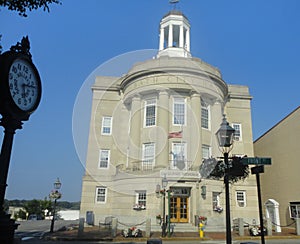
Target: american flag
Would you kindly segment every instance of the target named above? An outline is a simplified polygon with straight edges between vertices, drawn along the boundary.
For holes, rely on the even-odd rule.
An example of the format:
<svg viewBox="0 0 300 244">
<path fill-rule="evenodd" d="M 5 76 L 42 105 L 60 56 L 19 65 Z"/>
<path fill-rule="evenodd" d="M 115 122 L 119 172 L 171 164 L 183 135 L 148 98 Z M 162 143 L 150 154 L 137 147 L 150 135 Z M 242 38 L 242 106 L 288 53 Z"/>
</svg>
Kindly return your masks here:
<svg viewBox="0 0 300 244">
<path fill-rule="evenodd" d="M 182 138 L 182 131 L 178 131 L 180 132 L 170 132 L 168 135 L 168 139 L 173 138 Z"/>
</svg>

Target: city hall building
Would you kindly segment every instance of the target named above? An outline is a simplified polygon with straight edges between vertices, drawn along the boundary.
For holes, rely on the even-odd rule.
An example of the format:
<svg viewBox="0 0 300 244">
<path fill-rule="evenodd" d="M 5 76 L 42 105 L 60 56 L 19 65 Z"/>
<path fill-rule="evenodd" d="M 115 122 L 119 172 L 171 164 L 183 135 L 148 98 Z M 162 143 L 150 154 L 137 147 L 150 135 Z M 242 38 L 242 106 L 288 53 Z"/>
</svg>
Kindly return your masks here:
<svg viewBox="0 0 300 244">
<path fill-rule="evenodd" d="M 97 76 L 92 87 L 93 96 L 85 176 L 83 176 L 80 216 L 85 218 L 92 215 L 92 222 L 96 225 L 109 217 L 117 218 L 118 222 L 128 226 L 141 224 L 139 228 L 143 229 L 142 223 L 150 219 L 152 229 L 160 229 L 159 217 L 164 214 L 169 215 L 172 225 L 186 227 L 191 230 L 200 215 L 207 218 L 207 230 L 225 230 L 225 192 L 223 180 L 212 180 L 200 174 L 199 169 L 204 159 L 222 157 L 215 134 L 219 129 L 224 113 L 230 125 L 235 129 L 233 148 L 230 155 L 244 155 L 253 156 L 251 112 L 251 97 L 247 86 L 227 84 L 222 78 L 221 71 L 198 58 L 193 57 L 190 51 L 190 24 L 186 16 L 178 10 L 172 10 L 160 20 L 159 47 L 157 55 L 152 59 L 136 64 L 122 77 L 111 77 Z M 244 218 L 246 223 L 258 218 L 258 210 L 256 180 L 252 175 L 245 180 L 230 185 L 231 219 Z"/>
</svg>

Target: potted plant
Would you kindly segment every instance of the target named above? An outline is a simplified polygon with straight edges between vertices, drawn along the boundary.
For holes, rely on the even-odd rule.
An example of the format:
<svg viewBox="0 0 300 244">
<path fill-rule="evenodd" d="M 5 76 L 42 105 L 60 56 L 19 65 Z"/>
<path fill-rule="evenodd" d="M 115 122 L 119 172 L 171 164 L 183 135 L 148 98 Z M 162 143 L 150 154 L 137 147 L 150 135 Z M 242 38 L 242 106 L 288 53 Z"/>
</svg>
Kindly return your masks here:
<svg viewBox="0 0 300 244">
<path fill-rule="evenodd" d="M 157 224 L 161 224 L 161 215 L 159 213 L 156 217 L 156 222 Z"/>
<path fill-rule="evenodd" d="M 220 206 L 216 206 L 213 210 L 216 212 L 221 213 L 223 210 L 224 209 Z"/>
<path fill-rule="evenodd" d="M 200 223 L 204 224 L 205 226 L 207 222 L 207 217 L 203 216 L 200 216 L 199 219 Z"/>
<path fill-rule="evenodd" d="M 147 208 L 143 205 L 135 204 L 133 206 L 133 210 L 139 210 L 137 211 L 141 210 L 145 210 Z"/>
</svg>

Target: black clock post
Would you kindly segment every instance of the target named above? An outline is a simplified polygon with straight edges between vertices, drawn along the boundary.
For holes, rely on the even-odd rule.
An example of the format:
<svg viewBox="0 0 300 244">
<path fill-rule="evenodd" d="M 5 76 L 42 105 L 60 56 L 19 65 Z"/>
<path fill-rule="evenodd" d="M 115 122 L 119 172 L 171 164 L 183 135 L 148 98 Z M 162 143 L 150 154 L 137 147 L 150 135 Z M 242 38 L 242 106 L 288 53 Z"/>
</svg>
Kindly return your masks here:
<svg viewBox="0 0 300 244">
<path fill-rule="evenodd" d="M 16 129 L 22 129 L 22 123 L 20 120 L 9 117 L 2 117 L 1 122 L 1 126 L 3 126 L 5 130 L 4 131 L 4 136 L 1 150 L 0 159 L 0 243 L 13 243 L 14 239 L 14 232 L 18 225 L 15 222 L 15 220 L 10 218 L 11 216 L 5 212 L 4 207 L 4 203 L 5 193 L 7 185 L 7 178 L 9 167 L 12 148 L 14 134 Z"/>
<path fill-rule="evenodd" d="M 31 60 L 31 55 L 29 51 L 30 47 L 28 37 L 23 37 L 22 41 L 11 47 L 10 51 L 8 51 L 0 55 L 0 112 L 2 116 L 0 121 L 0 125 L 4 127 L 4 135 L 0 155 L 0 243 L 10 244 L 14 244 L 14 233 L 18 226 L 8 213 L 5 212 L 4 205 L 5 194 L 7 185 L 7 179 L 15 131 L 22 128 L 23 121 L 25 121 L 29 119 L 31 113 L 33 113 L 39 104 L 41 96 L 41 81 L 37 70 Z"/>
</svg>

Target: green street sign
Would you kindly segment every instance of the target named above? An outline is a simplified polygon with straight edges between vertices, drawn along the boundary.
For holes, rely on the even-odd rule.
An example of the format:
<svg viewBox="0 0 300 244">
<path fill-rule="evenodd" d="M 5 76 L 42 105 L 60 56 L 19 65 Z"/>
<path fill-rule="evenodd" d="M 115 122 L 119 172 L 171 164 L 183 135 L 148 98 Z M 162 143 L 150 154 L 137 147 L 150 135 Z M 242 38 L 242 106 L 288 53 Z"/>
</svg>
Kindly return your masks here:
<svg viewBox="0 0 300 244">
<path fill-rule="evenodd" d="M 245 157 L 241 159 L 242 163 L 245 165 L 271 165 L 271 158 L 267 158 L 263 157 L 265 158 L 255 157 Z"/>
</svg>

